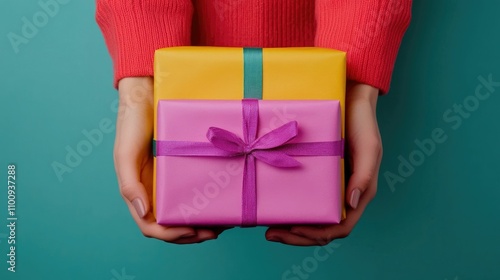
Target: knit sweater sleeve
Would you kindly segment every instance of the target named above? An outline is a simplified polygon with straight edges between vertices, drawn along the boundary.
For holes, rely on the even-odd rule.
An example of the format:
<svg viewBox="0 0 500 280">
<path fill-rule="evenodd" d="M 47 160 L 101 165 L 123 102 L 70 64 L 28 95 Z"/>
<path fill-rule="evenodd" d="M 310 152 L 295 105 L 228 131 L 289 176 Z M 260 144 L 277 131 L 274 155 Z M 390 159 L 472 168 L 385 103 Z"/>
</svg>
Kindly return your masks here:
<svg viewBox="0 0 500 280">
<path fill-rule="evenodd" d="M 109 52 L 113 62 L 114 74 L 114 85 L 116 89 L 120 79 L 133 76 L 153 76 L 153 65 L 154 51 L 159 48 L 184 45 L 190 45 L 192 15 L 193 9 L 191 0 L 96 0 L 96 9 L 95 18 L 103 34 Z"/>
<path fill-rule="evenodd" d="M 317 0 L 315 9 L 317 26 L 315 41 L 315 46 L 338 49 L 347 52 L 347 79 L 370 85 L 379 89 L 383 95 L 388 92 L 395 61 L 402 38 L 409 24 L 411 17 L 411 8 L 412 0 Z"/>
</svg>

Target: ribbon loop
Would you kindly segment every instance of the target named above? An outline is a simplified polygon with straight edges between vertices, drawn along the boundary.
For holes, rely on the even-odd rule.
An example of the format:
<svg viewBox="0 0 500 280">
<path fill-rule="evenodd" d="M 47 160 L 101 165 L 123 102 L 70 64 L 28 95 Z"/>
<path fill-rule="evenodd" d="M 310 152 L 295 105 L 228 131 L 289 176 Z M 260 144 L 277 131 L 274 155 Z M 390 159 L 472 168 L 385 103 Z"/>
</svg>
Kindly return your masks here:
<svg viewBox="0 0 500 280">
<path fill-rule="evenodd" d="M 210 127 L 207 132 L 207 138 L 215 147 L 227 152 L 237 155 L 246 153 L 248 149 L 247 147 L 248 145 L 239 137 L 235 134 L 229 131 L 225 130 L 221 128 L 214 127 Z"/>
<path fill-rule="evenodd" d="M 291 121 L 271 131 L 257 139 L 255 142 L 251 144 L 252 149 L 259 149 L 259 150 L 276 148 L 285 144 L 296 137 L 298 134 L 298 125 L 296 121 Z"/>
</svg>

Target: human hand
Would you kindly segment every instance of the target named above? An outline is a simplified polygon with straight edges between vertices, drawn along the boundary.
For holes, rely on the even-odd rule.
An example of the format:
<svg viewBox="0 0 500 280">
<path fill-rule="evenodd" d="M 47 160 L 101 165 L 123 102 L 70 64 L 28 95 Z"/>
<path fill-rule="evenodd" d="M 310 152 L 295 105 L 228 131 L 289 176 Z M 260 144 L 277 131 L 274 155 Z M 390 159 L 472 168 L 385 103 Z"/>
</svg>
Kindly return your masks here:
<svg viewBox="0 0 500 280">
<path fill-rule="evenodd" d="M 153 77 L 131 77 L 122 79 L 119 83 L 119 109 L 117 119 L 115 144 L 114 149 L 114 162 L 121 194 L 127 205 L 131 214 L 144 236 L 158 239 L 173 243 L 182 244 L 197 243 L 216 238 L 224 229 L 220 228 L 167 227 L 157 224 L 152 211 L 153 159 L 151 148 L 151 143 L 153 136 L 153 106 L 154 102 L 153 95 Z"/>
<path fill-rule="evenodd" d="M 379 92 L 376 88 L 362 84 L 354 84 L 348 90 L 346 97 L 346 140 L 351 172 L 346 191 L 346 203 L 347 211 L 346 218 L 340 224 L 320 226 L 307 225 L 303 226 L 299 225 L 288 227 L 270 227 L 266 233 L 266 240 L 292 245 L 302 246 L 325 245 L 335 239 L 348 236 L 362 215 L 366 207 L 376 194 L 378 174 L 382 157 L 382 144 L 376 117 L 376 105 Z"/>
</svg>

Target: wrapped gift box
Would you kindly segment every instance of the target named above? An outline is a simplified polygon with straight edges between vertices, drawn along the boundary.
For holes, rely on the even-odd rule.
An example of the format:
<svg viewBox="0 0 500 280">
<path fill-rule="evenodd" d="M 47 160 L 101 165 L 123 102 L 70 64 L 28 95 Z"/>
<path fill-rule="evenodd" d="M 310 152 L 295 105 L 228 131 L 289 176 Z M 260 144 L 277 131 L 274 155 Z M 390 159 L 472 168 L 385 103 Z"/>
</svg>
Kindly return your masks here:
<svg viewBox="0 0 500 280">
<path fill-rule="evenodd" d="M 340 105 L 341 118 L 340 122 L 342 138 L 344 134 L 345 73 L 346 53 L 336 50 L 320 48 L 270 48 L 258 49 L 211 47 L 175 47 L 156 50 L 155 55 L 155 98 L 154 103 L 155 113 L 155 129 L 157 125 L 157 117 L 159 101 L 164 99 L 227 100 L 240 100 L 244 98 L 256 98 L 266 100 L 337 100 Z M 344 160 L 340 159 L 341 177 L 341 204 L 344 200 Z M 156 214 L 157 198 L 156 181 L 157 177 L 156 172 L 154 176 L 153 205 Z M 286 112 L 281 112 L 276 115 L 278 121 L 283 122 L 288 120 L 290 115 Z M 153 137 L 157 139 L 157 129 Z M 342 218 L 346 217 L 344 209 Z M 157 168 L 155 159 L 155 173 Z"/>
<path fill-rule="evenodd" d="M 247 99 L 226 101 L 218 100 L 159 100 L 157 138 L 155 147 L 157 175 L 157 208 L 156 217 L 159 224 L 174 226 L 183 225 L 203 225 L 244 226 L 294 224 L 330 224 L 340 222 L 342 213 L 340 160 L 343 154 L 343 141 L 341 137 L 340 105 L 338 101 L 330 100 L 288 101 Z M 291 120 L 283 122 L 278 115 L 286 111 Z"/>
</svg>

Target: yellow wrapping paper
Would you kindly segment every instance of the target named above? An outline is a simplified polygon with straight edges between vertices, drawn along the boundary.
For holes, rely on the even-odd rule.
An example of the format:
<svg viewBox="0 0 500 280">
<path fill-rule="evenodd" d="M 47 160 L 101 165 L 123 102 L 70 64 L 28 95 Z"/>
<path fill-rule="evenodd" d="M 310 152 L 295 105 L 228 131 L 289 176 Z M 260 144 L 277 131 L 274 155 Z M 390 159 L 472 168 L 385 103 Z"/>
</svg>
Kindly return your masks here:
<svg viewBox="0 0 500 280">
<path fill-rule="evenodd" d="M 159 99 L 201 99 L 238 100 L 243 98 L 244 74 L 243 48 L 213 47 L 175 47 L 160 49 L 155 52 L 154 71 L 154 127 L 156 128 L 157 112 L 157 107 Z M 305 48 L 262 48 L 263 64 L 263 75 L 262 98 L 269 100 L 317 100 L 332 99 L 340 101 L 342 114 L 342 137 L 345 138 L 345 109 L 346 53 L 330 49 L 309 47 Z M 155 161 L 153 187 L 153 207 L 156 214 L 156 158 Z M 344 160 L 341 159 L 341 185 L 345 186 L 344 177 Z M 345 218 L 345 203 L 343 199 L 343 211 L 342 218 Z M 344 187 L 342 187 L 342 199 L 344 197 Z M 153 136 L 156 140 L 156 129 Z"/>
</svg>

